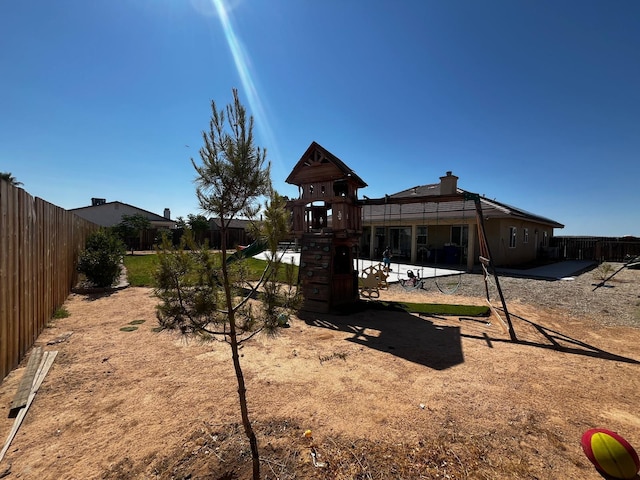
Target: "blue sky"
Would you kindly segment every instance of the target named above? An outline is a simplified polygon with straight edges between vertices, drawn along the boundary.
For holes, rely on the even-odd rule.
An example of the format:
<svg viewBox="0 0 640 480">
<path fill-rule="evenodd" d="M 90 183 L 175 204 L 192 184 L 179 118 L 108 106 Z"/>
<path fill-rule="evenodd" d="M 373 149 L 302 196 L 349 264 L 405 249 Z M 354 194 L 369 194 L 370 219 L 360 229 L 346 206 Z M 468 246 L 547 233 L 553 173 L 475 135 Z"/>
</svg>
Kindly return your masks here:
<svg viewBox="0 0 640 480">
<path fill-rule="evenodd" d="M 238 87 L 242 101 L 255 118 L 257 144 L 268 149 L 274 185 L 284 195 L 297 196 L 297 190 L 283 182 L 310 143 L 315 140 L 355 170 L 370 185 L 359 192 L 371 198 L 434 182 L 448 170 L 459 176 L 459 186 L 563 223 L 559 235 L 640 235 L 640 2 L 633 0 L 602 1 L 538 0 L 322 0 L 23 0 L 0 2 L 0 171 L 11 171 L 29 193 L 67 209 L 85 206 L 95 197 L 117 200 L 161 214 L 169 206 L 173 218 L 198 212 L 190 158 L 198 159 L 202 131 L 208 127 L 211 99 L 221 107 L 232 101 L 231 88 Z M 216 3 L 226 7 L 227 16 L 217 14 Z"/>
</svg>

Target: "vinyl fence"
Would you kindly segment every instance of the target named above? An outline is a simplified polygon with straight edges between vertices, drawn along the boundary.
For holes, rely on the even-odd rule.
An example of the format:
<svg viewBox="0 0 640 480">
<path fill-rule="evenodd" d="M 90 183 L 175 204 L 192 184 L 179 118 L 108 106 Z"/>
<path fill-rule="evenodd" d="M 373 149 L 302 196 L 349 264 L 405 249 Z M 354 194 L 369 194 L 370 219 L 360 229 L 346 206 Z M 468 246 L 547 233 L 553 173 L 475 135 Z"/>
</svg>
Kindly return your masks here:
<svg viewBox="0 0 640 480">
<path fill-rule="evenodd" d="M 84 248 L 86 236 L 98 226 L 39 198 L 34 198 L 22 189 L 11 186 L 8 182 L 0 180 L 0 380 L 4 379 L 11 370 L 16 367 L 40 334 L 54 313 L 64 302 L 77 279 L 75 268 L 79 252 Z"/>
</svg>

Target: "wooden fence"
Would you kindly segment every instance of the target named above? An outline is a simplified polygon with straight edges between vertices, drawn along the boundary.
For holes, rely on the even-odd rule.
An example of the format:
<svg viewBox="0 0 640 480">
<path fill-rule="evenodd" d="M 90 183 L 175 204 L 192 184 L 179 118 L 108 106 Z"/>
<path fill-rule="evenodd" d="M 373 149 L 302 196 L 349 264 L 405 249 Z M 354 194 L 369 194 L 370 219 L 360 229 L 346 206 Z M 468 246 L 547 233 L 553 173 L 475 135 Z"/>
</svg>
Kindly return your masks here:
<svg viewBox="0 0 640 480">
<path fill-rule="evenodd" d="M 550 245 L 558 250 L 558 259 L 567 259 L 594 260 L 600 262 L 622 262 L 630 256 L 640 256 L 640 238 L 634 237 L 585 237 L 555 236 L 551 238 Z"/>
<path fill-rule="evenodd" d="M 61 208 L 31 196 L 23 190 L 0 180 L 0 382 L 20 362 L 58 308 L 64 303 L 77 279 L 76 266 L 78 254 L 84 248 L 86 236 L 98 226 Z"/>
</svg>

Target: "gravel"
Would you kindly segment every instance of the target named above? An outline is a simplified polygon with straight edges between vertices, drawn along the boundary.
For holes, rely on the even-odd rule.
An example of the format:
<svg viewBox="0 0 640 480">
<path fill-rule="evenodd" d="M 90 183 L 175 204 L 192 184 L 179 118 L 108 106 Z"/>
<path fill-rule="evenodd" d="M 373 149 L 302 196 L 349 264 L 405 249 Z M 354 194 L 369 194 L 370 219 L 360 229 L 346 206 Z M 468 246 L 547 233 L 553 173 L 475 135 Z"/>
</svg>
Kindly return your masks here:
<svg viewBox="0 0 640 480">
<path fill-rule="evenodd" d="M 602 271 L 599 267 L 568 279 L 551 281 L 547 280 L 517 277 L 500 276 L 499 281 L 508 306 L 510 302 L 518 302 L 550 309 L 558 309 L 574 317 L 586 317 L 606 326 L 619 326 L 640 327 L 640 271 L 625 268 L 620 271 L 603 286 L 593 290 L 602 280 Z M 456 292 L 448 297 L 470 297 L 485 298 L 484 280 L 482 274 L 462 274 L 460 285 Z M 499 306 L 500 302 L 494 282 L 490 282 L 490 290 L 493 305 Z M 439 292 L 433 280 L 426 279 L 425 290 Z M 623 263 L 610 263 L 609 275 L 622 267 Z M 403 289 L 397 284 L 390 287 L 394 289 Z"/>
</svg>

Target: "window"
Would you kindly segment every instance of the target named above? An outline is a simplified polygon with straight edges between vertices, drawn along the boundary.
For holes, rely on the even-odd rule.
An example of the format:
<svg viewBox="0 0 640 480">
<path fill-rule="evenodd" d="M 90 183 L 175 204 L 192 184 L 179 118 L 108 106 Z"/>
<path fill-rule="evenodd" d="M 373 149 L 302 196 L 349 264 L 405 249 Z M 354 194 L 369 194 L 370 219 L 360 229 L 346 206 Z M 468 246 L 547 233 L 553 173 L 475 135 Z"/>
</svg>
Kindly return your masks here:
<svg viewBox="0 0 640 480">
<path fill-rule="evenodd" d="M 390 240 L 389 242 L 393 255 L 405 258 L 405 259 L 410 258 L 411 246 L 411 227 L 390 227 L 389 232 Z"/>
<path fill-rule="evenodd" d="M 451 243 L 458 246 L 462 246 L 466 247 L 468 240 L 468 225 L 462 225 L 458 226 L 451 226 L 450 241 Z"/>
<path fill-rule="evenodd" d="M 528 244 L 529 238 L 529 233 L 528 228 L 524 228 L 523 231 L 523 242 L 524 244 Z"/>
<path fill-rule="evenodd" d="M 417 228 L 417 243 L 418 247 L 423 246 L 427 246 L 428 242 L 428 231 L 427 226 L 420 226 L 418 227 Z"/>
<path fill-rule="evenodd" d="M 509 227 L 509 248 L 515 248 L 516 246 L 516 242 L 517 228 L 515 227 Z"/>
<path fill-rule="evenodd" d="M 545 230 L 543 233 L 542 246 L 547 247 L 548 245 L 548 234 Z"/>
<path fill-rule="evenodd" d="M 343 179 L 339 179 L 341 180 L 336 180 L 333 185 L 334 195 L 337 196 L 343 197 L 347 196 L 348 190 L 348 183 Z"/>
</svg>

